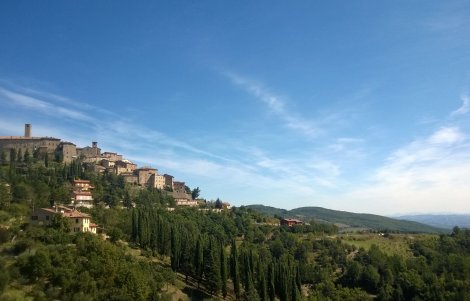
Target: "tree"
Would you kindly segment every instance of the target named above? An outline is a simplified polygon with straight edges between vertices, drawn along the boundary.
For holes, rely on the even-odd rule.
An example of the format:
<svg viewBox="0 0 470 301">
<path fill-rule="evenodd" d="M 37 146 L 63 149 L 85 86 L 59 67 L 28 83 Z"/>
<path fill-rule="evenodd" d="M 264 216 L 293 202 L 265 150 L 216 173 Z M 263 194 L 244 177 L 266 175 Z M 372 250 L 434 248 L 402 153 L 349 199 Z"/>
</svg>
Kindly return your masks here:
<svg viewBox="0 0 470 301">
<path fill-rule="evenodd" d="M 220 272 L 221 276 L 222 288 L 222 292 L 224 299 L 227 295 L 227 284 L 226 284 L 228 276 L 227 269 L 226 257 L 224 248 L 223 244 L 221 244 L 220 249 L 220 264 L 221 270 Z"/>
<path fill-rule="evenodd" d="M 10 204 L 11 198 L 9 191 L 9 185 L 8 187 L 6 183 L 0 181 L 0 210 L 6 209 Z"/>
<path fill-rule="evenodd" d="M 199 187 L 194 188 L 191 192 L 192 198 L 194 200 L 198 198 L 200 194 L 200 190 Z"/>
<path fill-rule="evenodd" d="M 240 277 L 239 273 L 238 256 L 238 252 L 236 242 L 233 238 L 232 240 L 231 247 L 230 265 L 230 269 L 231 277 L 234 287 L 236 298 L 238 300 L 240 296 Z"/>
<path fill-rule="evenodd" d="M 204 242 L 202 236 L 199 236 L 196 246 L 196 250 L 194 258 L 194 263 L 195 273 L 198 283 L 198 287 L 202 279 L 204 270 Z"/>
<path fill-rule="evenodd" d="M 20 149 L 19 148 L 17 154 L 16 159 L 18 163 L 22 162 L 23 160 L 22 150 Z"/>
<path fill-rule="evenodd" d="M 6 164 L 7 160 L 6 159 L 6 153 L 3 149 L 0 154 L 0 164 L 2 165 Z"/>
<path fill-rule="evenodd" d="M 16 154 L 17 154 L 15 150 L 16 149 L 10 149 L 10 163 L 16 162 Z"/>
<path fill-rule="evenodd" d="M 58 213 L 59 214 L 55 214 L 52 218 L 51 225 L 50 225 L 52 228 L 64 233 L 69 233 L 72 227 L 70 221 L 70 220 Z"/>
<path fill-rule="evenodd" d="M 30 162 L 31 156 L 28 149 L 27 148 L 24 154 L 23 161 L 26 163 Z"/>
</svg>

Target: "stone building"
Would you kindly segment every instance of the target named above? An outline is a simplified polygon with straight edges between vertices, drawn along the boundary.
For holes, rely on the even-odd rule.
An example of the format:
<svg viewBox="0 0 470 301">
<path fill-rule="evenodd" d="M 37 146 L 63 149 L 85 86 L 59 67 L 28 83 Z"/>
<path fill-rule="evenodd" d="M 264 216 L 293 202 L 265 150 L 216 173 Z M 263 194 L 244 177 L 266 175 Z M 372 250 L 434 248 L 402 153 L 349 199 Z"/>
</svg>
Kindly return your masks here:
<svg viewBox="0 0 470 301">
<path fill-rule="evenodd" d="M 124 159 L 123 160 L 119 160 L 114 163 L 114 170 L 117 175 L 119 175 L 123 173 L 131 173 L 135 171 L 133 170 L 136 170 L 137 165 L 128 160 Z"/>
<path fill-rule="evenodd" d="M 136 183 L 140 186 L 144 186 L 155 187 L 155 178 L 157 174 L 157 170 L 153 168 L 148 167 L 144 167 L 135 170 L 134 173 L 138 178 L 138 183 Z"/>
<path fill-rule="evenodd" d="M 138 176 L 132 172 L 124 172 L 120 174 L 124 179 L 126 183 L 128 183 L 132 185 L 137 185 L 139 181 L 138 178 Z"/>
<path fill-rule="evenodd" d="M 164 189 L 165 185 L 165 179 L 164 175 L 156 175 L 155 186 L 158 189 Z"/>
<path fill-rule="evenodd" d="M 174 177 L 170 175 L 166 174 L 163 175 L 164 179 L 164 185 L 172 190 L 173 190 L 173 179 Z"/>
<path fill-rule="evenodd" d="M 186 193 L 185 186 L 185 182 L 173 181 L 173 191 L 176 193 Z"/>
<path fill-rule="evenodd" d="M 114 152 L 105 152 L 101 154 L 101 157 L 107 159 L 112 162 L 115 162 L 123 159 L 123 156 L 118 154 Z"/>
<path fill-rule="evenodd" d="M 46 156 L 50 157 L 50 159 L 60 159 L 65 163 L 69 163 L 75 159 L 77 155 L 75 144 L 69 142 L 61 141 L 60 139 L 51 137 L 32 137 L 32 124 L 25 124 L 24 136 L 0 136 L 0 152 L 4 154 L 3 156 L 9 161 L 14 152 L 15 157 L 20 152 L 24 157 L 24 154 L 28 154 L 32 157 L 42 158 Z"/>
<path fill-rule="evenodd" d="M 98 148 L 98 143 L 94 141 L 93 140 L 91 148 L 90 146 L 88 146 L 81 148 L 77 148 L 77 154 L 81 159 L 90 158 L 96 158 L 99 160 L 101 160 L 101 150 L 102 149 Z"/>
</svg>

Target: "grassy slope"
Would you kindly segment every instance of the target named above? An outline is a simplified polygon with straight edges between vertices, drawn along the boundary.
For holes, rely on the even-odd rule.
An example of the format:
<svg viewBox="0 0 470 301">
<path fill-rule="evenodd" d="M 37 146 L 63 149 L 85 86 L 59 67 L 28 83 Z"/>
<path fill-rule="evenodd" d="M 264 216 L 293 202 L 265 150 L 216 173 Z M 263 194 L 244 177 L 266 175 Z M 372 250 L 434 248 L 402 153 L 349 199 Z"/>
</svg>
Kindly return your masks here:
<svg viewBox="0 0 470 301">
<path fill-rule="evenodd" d="M 313 219 L 338 224 L 346 225 L 350 227 L 363 227 L 376 230 L 383 230 L 385 229 L 393 231 L 432 233 L 441 232 L 444 230 L 415 222 L 395 219 L 377 215 L 369 214 L 362 214 L 327 209 L 319 207 L 303 207 L 294 209 L 289 211 L 287 210 L 261 205 L 249 205 L 247 207 L 268 215 L 278 215 L 284 217 L 293 217 L 308 221 Z"/>
</svg>

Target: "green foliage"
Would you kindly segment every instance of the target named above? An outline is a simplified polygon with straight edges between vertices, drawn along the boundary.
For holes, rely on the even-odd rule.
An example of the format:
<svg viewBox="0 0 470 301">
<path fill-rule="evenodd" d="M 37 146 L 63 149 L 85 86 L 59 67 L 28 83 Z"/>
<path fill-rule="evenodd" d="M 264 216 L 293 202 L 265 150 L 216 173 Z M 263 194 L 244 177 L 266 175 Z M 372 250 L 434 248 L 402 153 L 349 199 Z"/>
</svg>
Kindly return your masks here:
<svg viewBox="0 0 470 301">
<path fill-rule="evenodd" d="M 248 208 L 273 216 L 275 215 L 283 217 L 301 217 L 308 220 L 315 220 L 326 221 L 333 224 L 342 224 L 351 227 L 361 227 L 381 231 L 387 230 L 390 231 L 408 232 L 425 233 L 437 233 L 443 230 L 415 222 L 400 220 L 372 214 L 360 214 L 342 211 L 332 210 L 319 207 L 307 207 L 297 208 L 289 211 L 272 207 L 260 205 L 249 205 Z"/>
<path fill-rule="evenodd" d="M 271 224 L 268 217 L 247 207 L 235 208 L 221 212 L 201 211 L 194 208 L 176 208 L 172 212 L 166 209 L 175 203 L 163 190 L 128 187 L 121 177 L 110 174 L 96 174 L 87 172 L 83 165 L 77 162 L 66 166 L 52 162 L 46 167 L 40 162 L 18 162 L 8 166 L 0 166 L 0 183 L 10 184 L 11 194 L 5 192 L 0 213 L 0 264 L 8 267 L 0 270 L 0 299 L 11 298 L 42 300 L 168 300 L 169 294 L 162 294 L 165 283 L 176 283 L 176 272 L 183 276 L 187 285 L 195 285 L 207 295 L 212 294 L 215 299 L 221 298 L 243 300 L 371 300 L 467 300 L 470 294 L 470 230 L 455 228 L 450 235 L 424 235 L 406 239 L 399 235 L 375 236 L 359 234 L 350 236 L 338 235 L 336 226 L 315 221 L 307 225 L 280 227 Z M 66 219 L 53 219 L 51 227 L 22 226 L 30 208 L 68 198 L 69 181 L 76 177 L 90 179 L 95 189 L 94 196 L 97 202 L 109 205 L 109 209 L 99 205 L 85 211 L 110 235 L 111 241 L 103 241 L 96 236 L 85 234 L 70 235 Z M 130 241 L 132 246 L 141 248 L 143 256 L 129 255 L 136 250 L 125 251 L 125 241 Z M 406 252 L 389 252 L 388 245 L 397 245 Z M 29 288 L 20 294 L 15 288 L 22 286 Z M 287 212 L 278 212 L 282 217 Z M 169 262 L 171 269 L 165 267 Z"/>
<path fill-rule="evenodd" d="M 191 191 L 191 195 L 193 200 L 198 198 L 200 194 L 200 189 L 201 188 L 197 187 L 195 188 Z"/>
</svg>

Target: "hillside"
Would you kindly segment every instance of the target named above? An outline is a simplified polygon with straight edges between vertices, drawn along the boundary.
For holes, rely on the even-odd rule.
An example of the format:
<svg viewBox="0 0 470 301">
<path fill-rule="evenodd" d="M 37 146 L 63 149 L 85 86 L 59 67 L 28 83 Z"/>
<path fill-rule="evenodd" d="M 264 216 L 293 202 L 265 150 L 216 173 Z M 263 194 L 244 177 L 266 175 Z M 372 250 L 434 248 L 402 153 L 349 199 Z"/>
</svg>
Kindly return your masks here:
<svg viewBox="0 0 470 301">
<path fill-rule="evenodd" d="M 373 214 L 354 213 L 343 211 L 334 210 L 318 207 L 303 207 L 290 210 L 281 209 L 262 205 L 250 205 L 246 207 L 268 215 L 277 215 L 283 217 L 288 217 L 297 218 L 306 221 L 314 220 L 324 222 L 333 223 L 338 225 L 342 228 L 354 227 L 355 228 L 366 228 L 376 230 L 385 230 L 407 232 L 416 232 L 429 233 L 442 232 L 443 230 L 438 228 L 412 221 L 400 220 Z"/>
<path fill-rule="evenodd" d="M 470 214 L 418 214 L 416 215 L 406 215 L 397 217 L 396 219 L 413 221 L 428 225 L 435 227 L 447 229 L 451 229 L 456 226 L 463 228 L 470 228 Z"/>
</svg>

